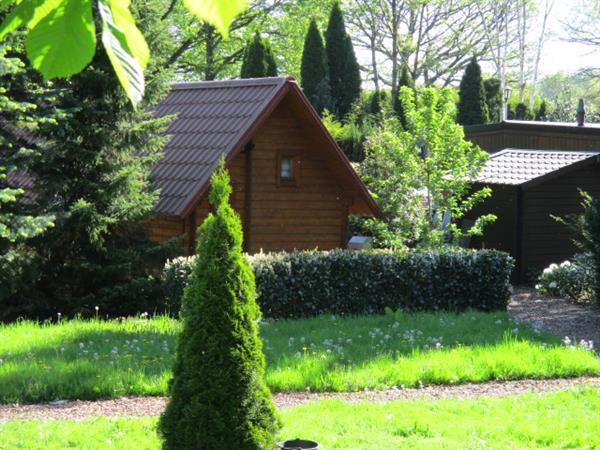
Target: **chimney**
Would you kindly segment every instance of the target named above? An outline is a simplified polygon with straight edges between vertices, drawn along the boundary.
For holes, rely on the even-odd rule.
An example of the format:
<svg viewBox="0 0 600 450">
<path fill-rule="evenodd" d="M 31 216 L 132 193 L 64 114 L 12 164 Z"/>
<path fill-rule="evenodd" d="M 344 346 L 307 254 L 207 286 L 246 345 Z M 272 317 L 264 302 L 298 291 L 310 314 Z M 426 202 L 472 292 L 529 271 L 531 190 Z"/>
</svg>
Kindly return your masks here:
<svg viewBox="0 0 600 450">
<path fill-rule="evenodd" d="M 583 127 L 584 126 L 585 118 L 586 111 L 585 110 L 584 100 L 583 99 L 579 99 L 579 101 L 577 109 L 577 125 L 581 127 Z"/>
</svg>

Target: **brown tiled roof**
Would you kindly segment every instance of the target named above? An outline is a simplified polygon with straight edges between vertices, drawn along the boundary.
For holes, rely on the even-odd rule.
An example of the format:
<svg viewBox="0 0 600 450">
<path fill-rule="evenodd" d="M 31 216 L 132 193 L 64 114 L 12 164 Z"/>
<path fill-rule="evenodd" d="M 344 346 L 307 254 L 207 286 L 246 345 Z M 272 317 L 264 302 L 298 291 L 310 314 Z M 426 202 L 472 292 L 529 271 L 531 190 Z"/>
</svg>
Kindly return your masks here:
<svg viewBox="0 0 600 450">
<path fill-rule="evenodd" d="M 164 149 L 165 155 L 153 170 L 153 176 L 161 193 L 156 209 L 157 214 L 174 215 L 182 215 L 186 208 L 205 186 L 221 157 L 227 155 L 238 147 L 245 144 L 246 134 L 269 104 L 285 86 L 287 78 L 263 78 L 174 84 L 171 91 L 156 109 L 158 116 L 176 114 L 177 118 L 170 124 L 167 131 L 172 137 Z"/>
<path fill-rule="evenodd" d="M 480 183 L 510 185 L 522 185 L 552 174 L 557 174 L 574 166 L 583 163 L 596 161 L 600 152 L 584 151 L 531 150 L 521 149 L 506 149 L 492 155 L 486 163 L 477 180 Z"/>
</svg>

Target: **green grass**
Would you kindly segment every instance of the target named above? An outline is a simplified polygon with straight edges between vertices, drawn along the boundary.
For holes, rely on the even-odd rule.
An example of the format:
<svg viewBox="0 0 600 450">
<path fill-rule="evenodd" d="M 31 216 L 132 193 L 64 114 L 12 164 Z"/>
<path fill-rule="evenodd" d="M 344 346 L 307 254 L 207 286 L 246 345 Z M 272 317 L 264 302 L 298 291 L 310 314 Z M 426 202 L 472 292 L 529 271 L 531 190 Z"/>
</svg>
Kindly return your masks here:
<svg viewBox="0 0 600 450">
<path fill-rule="evenodd" d="M 305 437 L 317 440 L 328 450 L 433 449 L 517 449 L 566 448 L 589 449 L 600 448 L 600 391 L 591 387 L 543 395 L 531 394 L 502 398 L 423 400 L 349 404 L 334 399 L 282 410 L 284 426 L 279 438 Z M 135 442 L 135 449 L 159 449 L 159 441 L 155 430 L 156 418 L 125 419 L 94 418 L 81 421 L 16 421 L 0 423 L 0 449 L 55 449 L 74 448 L 97 449 L 130 449 Z"/>
<path fill-rule="evenodd" d="M 267 382 L 273 391 L 304 390 L 354 390 L 426 384 L 443 384 L 500 379 L 563 377 L 600 373 L 600 359 L 592 352 L 580 348 L 566 347 L 555 337 L 509 319 L 506 313 L 485 314 L 472 312 L 460 315 L 446 314 L 406 314 L 396 320 L 385 316 L 346 318 L 323 317 L 306 320 L 270 322 L 262 326 L 267 362 Z M 173 319 L 160 318 L 105 322 L 78 320 L 45 325 L 23 322 L 0 327 L 0 402 L 32 402 L 56 399 L 85 399 L 108 398 L 126 395 L 162 395 L 166 391 L 179 323 Z"/>
</svg>

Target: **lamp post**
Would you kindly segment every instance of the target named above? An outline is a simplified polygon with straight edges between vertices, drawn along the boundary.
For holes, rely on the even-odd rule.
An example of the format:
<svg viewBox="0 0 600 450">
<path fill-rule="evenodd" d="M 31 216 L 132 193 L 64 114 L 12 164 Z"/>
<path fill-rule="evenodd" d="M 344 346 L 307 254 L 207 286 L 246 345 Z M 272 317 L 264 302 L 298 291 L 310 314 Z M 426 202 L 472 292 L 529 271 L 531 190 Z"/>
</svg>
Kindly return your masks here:
<svg viewBox="0 0 600 450">
<path fill-rule="evenodd" d="M 503 95 L 503 100 L 504 100 L 502 108 L 502 120 L 504 121 L 508 120 L 508 101 L 510 97 L 511 91 L 510 86 L 509 88 L 508 86 L 504 88 Z"/>
</svg>

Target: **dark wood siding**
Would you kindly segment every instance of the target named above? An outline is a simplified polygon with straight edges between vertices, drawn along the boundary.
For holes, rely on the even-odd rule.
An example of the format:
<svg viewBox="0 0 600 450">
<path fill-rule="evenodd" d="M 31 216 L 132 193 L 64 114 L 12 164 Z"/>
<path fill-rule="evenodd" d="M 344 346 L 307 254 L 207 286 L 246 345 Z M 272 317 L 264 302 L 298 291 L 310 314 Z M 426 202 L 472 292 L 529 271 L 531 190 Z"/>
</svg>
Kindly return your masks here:
<svg viewBox="0 0 600 450">
<path fill-rule="evenodd" d="M 486 199 L 467 215 L 467 218 L 474 219 L 485 214 L 494 214 L 498 217 L 495 222 L 489 225 L 484 228 L 484 236 L 472 238 L 470 246 L 474 248 L 488 248 L 500 250 L 507 252 L 516 257 L 517 248 L 516 243 L 517 217 L 516 213 L 517 207 L 517 202 L 516 187 L 512 186 L 505 186 L 496 185 L 490 186 L 492 189 L 492 196 Z"/>
<path fill-rule="evenodd" d="M 496 130 L 498 131 L 485 132 L 467 133 L 466 137 L 471 141 L 487 151 L 491 153 L 508 148 L 554 150 L 600 150 L 600 135 L 593 135 L 547 132 L 541 131 L 507 130 Z"/>
<path fill-rule="evenodd" d="M 580 189 L 596 196 L 600 194 L 600 165 L 595 165 L 568 173 L 563 176 L 540 184 L 524 191 L 523 218 L 523 265 L 526 273 L 530 271 L 538 271 L 552 263 L 558 263 L 571 257 L 577 250 L 572 241 L 572 233 L 562 224 L 553 219 L 551 215 L 560 216 L 582 212 Z"/>
</svg>

